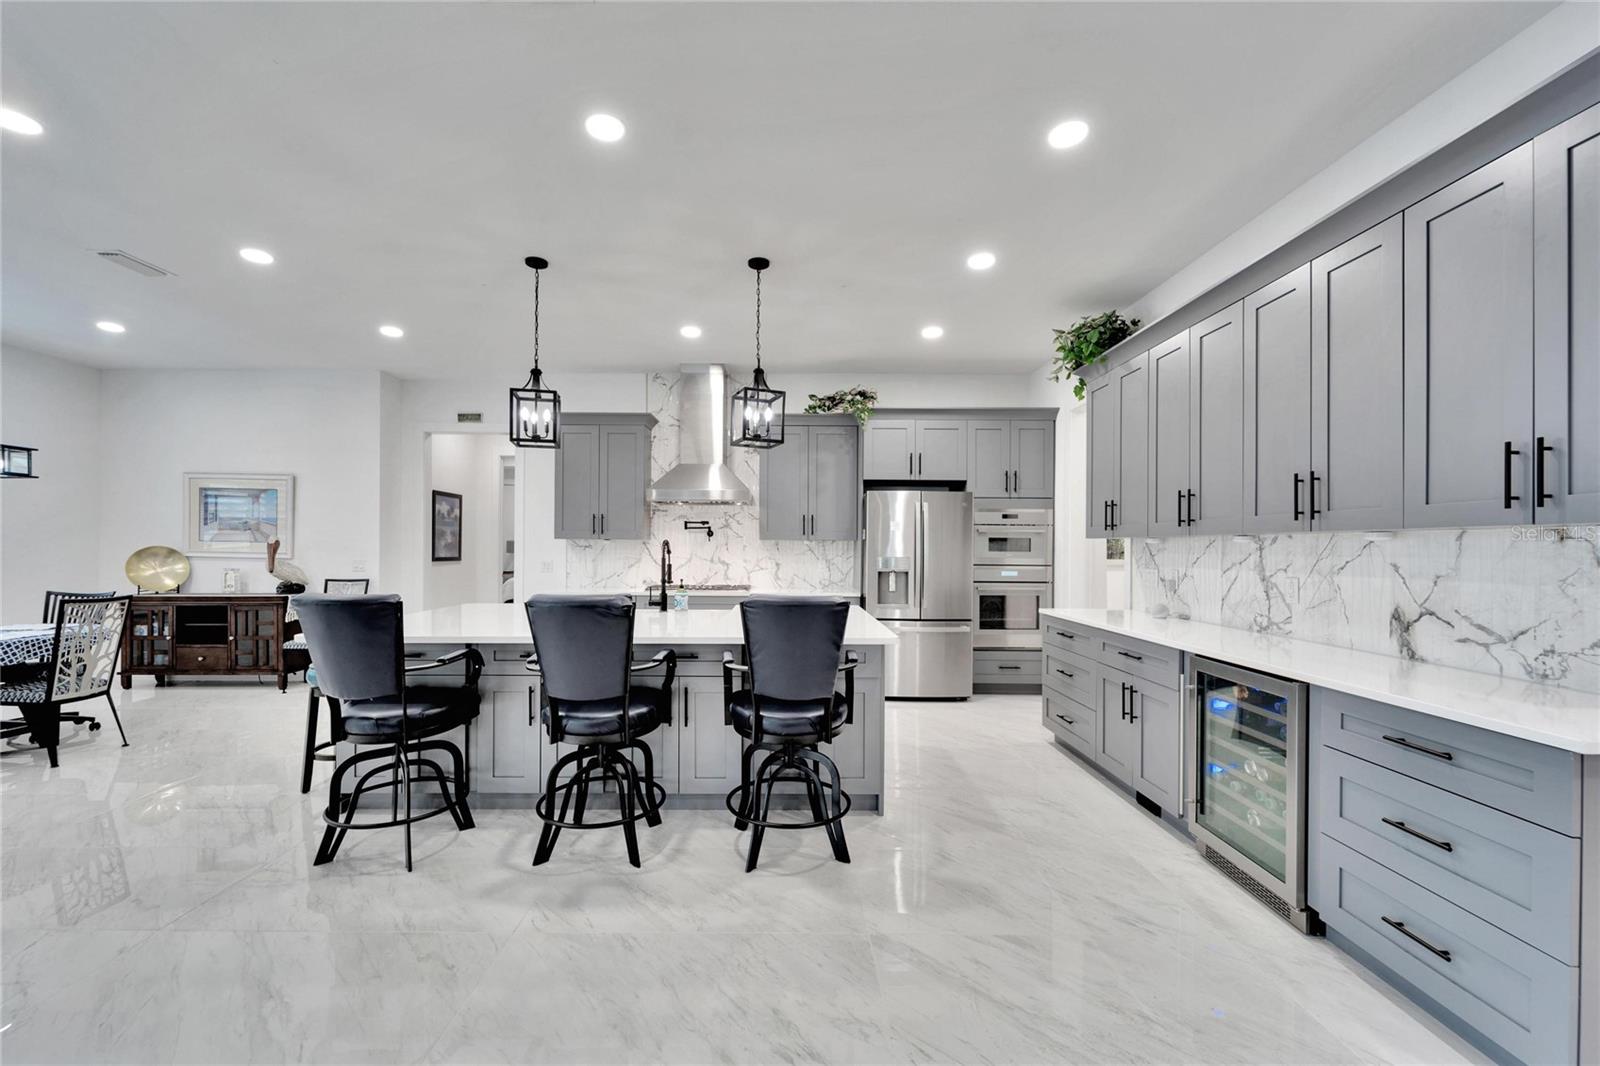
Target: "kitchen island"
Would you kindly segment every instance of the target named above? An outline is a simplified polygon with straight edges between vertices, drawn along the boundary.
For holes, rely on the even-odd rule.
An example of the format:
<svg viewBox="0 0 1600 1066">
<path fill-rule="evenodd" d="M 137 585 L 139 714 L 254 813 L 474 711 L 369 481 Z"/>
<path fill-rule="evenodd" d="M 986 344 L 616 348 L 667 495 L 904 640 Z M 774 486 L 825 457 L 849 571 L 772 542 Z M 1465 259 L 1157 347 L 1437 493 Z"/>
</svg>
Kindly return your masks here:
<svg viewBox="0 0 1600 1066">
<path fill-rule="evenodd" d="M 525 610 L 521 604 L 476 603 L 406 614 L 404 624 L 407 656 L 423 657 L 470 645 L 483 654 L 482 709 L 471 739 L 474 804 L 530 808 L 544 786 L 544 774 L 570 746 L 552 746 L 538 719 L 538 678 L 524 667 L 533 650 Z M 657 778 L 670 794 L 669 807 L 722 809 L 726 793 L 739 783 L 740 739 L 724 721 L 721 664 L 724 651 L 742 654 L 743 634 L 738 608 L 718 610 L 636 611 L 634 629 L 634 661 L 644 661 L 666 647 L 678 655 L 673 697 L 673 722 L 645 738 L 652 748 Z M 843 648 L 859 657 L 852 723 L 843 729 L 829 750 L 857 811 L 881 810 L 884 785 L 884 743 L 883 656 L 896 637 L 858 606 L 851 606 Z M 636 675 L 645 682 L 660 678 L 659 670 Z"/>
</svg>

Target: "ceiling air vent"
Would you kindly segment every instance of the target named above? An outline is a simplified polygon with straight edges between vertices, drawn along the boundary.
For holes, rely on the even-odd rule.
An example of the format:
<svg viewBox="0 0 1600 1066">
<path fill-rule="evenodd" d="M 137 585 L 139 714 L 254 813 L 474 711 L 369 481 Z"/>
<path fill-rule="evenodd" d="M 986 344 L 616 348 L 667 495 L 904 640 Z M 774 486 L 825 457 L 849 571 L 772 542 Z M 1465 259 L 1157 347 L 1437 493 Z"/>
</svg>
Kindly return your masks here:
<svg viewBox="0 0 1600 1066">
<path fill-rule="evenodd" d="M 149 277 L 161 277 L 172 276 L 172 272 L 159 267 L 121 250 L 101 250 L 94 253 L 104 260 Z"/>
<path fill-rule="evenodd" d="M 457 417 L 458 423 L 481 423 L 483 419 L 482 412 L 458 412 Z"/>
</svg>

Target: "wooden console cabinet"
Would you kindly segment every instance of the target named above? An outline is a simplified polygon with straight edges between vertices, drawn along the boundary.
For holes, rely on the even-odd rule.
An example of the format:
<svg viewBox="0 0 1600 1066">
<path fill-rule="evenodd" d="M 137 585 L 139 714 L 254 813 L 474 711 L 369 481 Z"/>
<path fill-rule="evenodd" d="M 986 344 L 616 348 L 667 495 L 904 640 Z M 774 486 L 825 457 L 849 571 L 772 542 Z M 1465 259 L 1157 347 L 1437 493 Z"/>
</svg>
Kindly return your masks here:
<svg viewBox="0 0 1600 1066">
<path fill-rule="evenodd" d="M 133 675 L 153 675 L 160 686 L 176 675 L 276 675 L 279 691 L 286 690 L 287 680 L 283 650 L 287 596 L 268 594 L 247 595 L 163 594 L 134 596 L 125 630 L 121 670 L 121 687 L 130 689 Z"/>
</svg>

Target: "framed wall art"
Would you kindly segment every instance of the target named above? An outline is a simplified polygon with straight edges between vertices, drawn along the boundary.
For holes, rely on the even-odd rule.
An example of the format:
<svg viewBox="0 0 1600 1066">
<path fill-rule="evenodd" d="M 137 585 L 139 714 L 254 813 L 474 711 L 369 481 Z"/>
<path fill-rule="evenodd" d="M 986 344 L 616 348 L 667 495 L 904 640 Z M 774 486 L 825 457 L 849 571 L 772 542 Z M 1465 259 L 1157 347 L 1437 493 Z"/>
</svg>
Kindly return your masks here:
<svg viewBox="0 0 1600 1066">
<path fill-rule="evenodd" d="M 432 494 L 432 561 L 460 561 L 462 557 L 462 543 L 463 497 L 459 494 L 434 490 Z"/>
<path fill-rule="evenodd" d="M 201 556 L 266 556 L 268 541 L 280 540 L 279 557 L 293 557 L 294 479 L 293 475 L 249 475 L 185 473 L 185 554 Z"/>
</svg>

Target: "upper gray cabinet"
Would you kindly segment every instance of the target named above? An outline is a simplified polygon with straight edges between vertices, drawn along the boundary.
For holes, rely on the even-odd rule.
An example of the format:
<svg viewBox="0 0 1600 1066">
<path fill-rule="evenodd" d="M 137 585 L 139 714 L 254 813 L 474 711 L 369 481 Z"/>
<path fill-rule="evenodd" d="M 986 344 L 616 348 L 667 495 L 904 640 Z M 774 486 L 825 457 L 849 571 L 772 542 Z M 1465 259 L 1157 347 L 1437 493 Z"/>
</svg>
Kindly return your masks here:
<svg viewBox="0 0 1600 1066">
<path fill-rule="evenodd" d="M 871 418 L 863 431 L 864 444 L 863 477 L 868 480 L 891 480 L 966 481 L 968 459 L 967 424 L 966 419 L 930 418 Z"/>
<path fill-rule="evenodd" d="M 1404 214 L 1405 385 L 1405 524 L 1411 526 L 1473 526 L 1526 522 L 1532 517 L 1531 442 L 1533 367 L 1533 148 L 1523 145 L 1409 208 Z"/>
<path fill-rule="evenodd" d="M 1310 403 L 1310 267 L 1308 263 L 1246 297 L 1243 302 L 1244 423 L 1243 428 L 1242 530 L 1247 533 L 1273 533 L 1307 528 L 1307 496 L 1310 461 L 1310 436 L 1307 425 Z"/>
<path fill-rule="evenodd" d="M 650 471 L 650 428 L 655 421 L 648 416 L 594 416 L 594 422 L 576 414 L 562 418 L 561 447 L 555 451 L 556 463 L 554 523 L 556 539 L 644 539 L 649 531 L 647 496 Z"/>
<path fill-rule="evenodd" d="M 1194 533 L 1233 533 L 1239 530 L 1242 489 L 1243 405 L 1243 302 L 1230 306 L 1191 328 L 1188 333 L 1189 377 L 1188 450 L 1189 482 L 1184 504 L 1184 531 Z"/>
<path fill-rule="evenodd" d="M 1148 507 L 1149 395 L 1148 353 L 1144 353 L 1117 365 L 1088 384 L 1088 432 L 1090 443 L 1090 469 L 1087 481 L 1087 536 L 1146 536 Z"/>
<path fill-rule="evenodd" d="M 1538 522 L 1600 522 L 1600 347 L 1600 108 L 1597 104 L 1534 140 L 1534 438 L 1532 445 L 1534 516 Z"/>
<path fill-rule="evenodd" d="M 1051 498 L 1054 494 L 1054 422 L 1047 419 L 975 419 L 968 422 L 967 488 L 977 497 L 1002 498 Z"/>
<path fill-rule="evenodd" d="M 1398 214 L 1316 259 L 1311 266 L 1311 450 L 1307 508 L 1312 528 L 1324 530 L 1368 530 L 1400 527 L 1404 519 L 1403 462 L 1403 220 Z"/>
<path fill-rule="evenodd" d="M 796 540 L 855 540 L 859 534 L 859 430 L 853 419 L 797 424 L 793 417 L 787 424 L 784 444 L 761 452 L 759 536 L 763 539 Z"/>
<path fill-rule="evenodd" d="M 1183 515 L 1190 481 L 1190 374 L 1189 335 L 1186 331 L 1152 348 L 1146 356 L 1150 383 L 1150 411 L 1148 535 L 1156 537 L 1179 533 L 1184 525 Z"/>
</svg>

